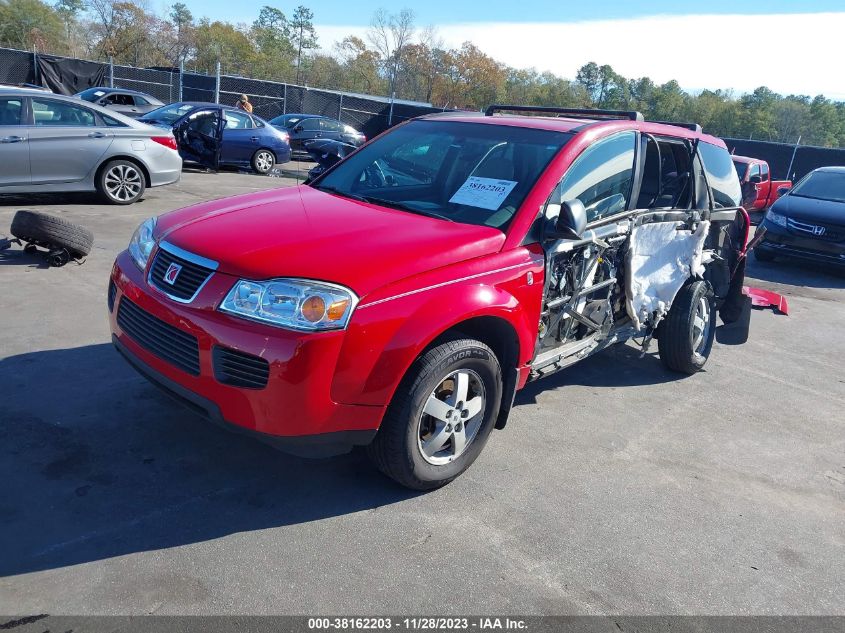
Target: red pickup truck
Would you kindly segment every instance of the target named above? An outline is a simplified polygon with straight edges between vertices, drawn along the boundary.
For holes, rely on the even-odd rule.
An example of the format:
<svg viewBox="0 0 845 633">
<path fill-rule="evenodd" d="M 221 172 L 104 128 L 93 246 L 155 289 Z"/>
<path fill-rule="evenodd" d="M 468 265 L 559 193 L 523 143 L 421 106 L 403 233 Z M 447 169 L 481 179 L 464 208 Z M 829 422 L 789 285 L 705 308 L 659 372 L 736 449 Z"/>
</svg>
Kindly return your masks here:
<svg viewBox="0 0 845 633">
<path fill-rule="evenodd" d="M 452 481 L 476 459 L 494 428 L 504 429 L 516 390 L 615 344 L 637 338 L 645 350 L 654 339 L 666 368 L 691 375 L 703 367 L 712 349 L 717 316 L 729 322 L 741 297 L 748 217 L 740 205 L 740 185 L 724 143 L 698 128 L 648 122 L 638 113 L 498 105 L 484 114 L 449 113 L 408 121 L 375 138 L 307 184 L 203 203 L 144 221 L 114 264 L 107 295 L 113 344 L 141 374 L 210 419 L 253 434 L 292 453 L 316 455 L 338 454 L 364 444 L 377 468 L 409 488 L 430 489 Z"/>
<path fill-rule="evenodd" d="M 766 210 L 782 195 L 792 187 L 792 182 L 788 180 L 772 180 L 768 163 L 763 160 L 743 156 L 733 155 L 732 159 L 744 193 L 750 187 L 756 188 L 756 196 L 750 204 L 746 202 L 744 206 L 748 212 L 761 212 Z"/>
</svg>

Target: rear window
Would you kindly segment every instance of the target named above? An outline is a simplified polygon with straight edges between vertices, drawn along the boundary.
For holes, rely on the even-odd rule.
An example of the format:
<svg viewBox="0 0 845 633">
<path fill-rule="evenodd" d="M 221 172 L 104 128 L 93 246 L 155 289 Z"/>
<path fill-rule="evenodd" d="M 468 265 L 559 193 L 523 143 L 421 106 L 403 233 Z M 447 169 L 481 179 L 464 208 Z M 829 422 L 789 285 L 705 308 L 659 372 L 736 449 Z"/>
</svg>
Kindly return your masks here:
<svg viewBox="0 0 845 633">
<path fill-rule="evenodd" d="M 699 145 L 699 151 L 703 161 L 708 181 L 712 190 L 714 203 L 717 208 L 734 207 L 740 206 L 742 197 L 740 184 L 735 166 L 727 150 L 702 141 Z"/>
</svg>

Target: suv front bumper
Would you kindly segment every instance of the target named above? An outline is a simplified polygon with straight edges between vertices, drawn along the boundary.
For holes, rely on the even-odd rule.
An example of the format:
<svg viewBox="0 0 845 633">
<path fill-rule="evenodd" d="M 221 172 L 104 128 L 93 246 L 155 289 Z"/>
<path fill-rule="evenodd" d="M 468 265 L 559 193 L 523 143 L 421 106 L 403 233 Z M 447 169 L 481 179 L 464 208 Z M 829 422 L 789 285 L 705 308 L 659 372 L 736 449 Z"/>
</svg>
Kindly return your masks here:
<svg viewBox="0 0 845 633">
<path fill-rule="evenodd" d="M 289 453 L 305 456 L 322 457 L 348 452 L 352 446 L 368 444 L 375 435 L 385 410 L 383 406 L 350 405 L 334 402 L 330 395 L 332 380 L 343 339 L 343 332 L 302 333 L 240 319 L 217 311 L 216 306 L 236 279 L 217 272 L 191 304 L 179 304 L 148 284 L 125 250 L 117 257 L 112 271 L 109 294 L 111 332 L 114 345 L 133 367 L 154 384 L 212 421 L 238 431 L 248 433 Z M 198 353 L 198 372 L 192 373 L 170 362 L 152 346 L 124 332 L 118 321 L 118 312 L 124 298 L 155 320 L 196 338 Z M 214 348 L 223 348 L 265 359 L 269 365 L 269 377 L 264 388 L 245 388 L 221 383 L 215 372 Z"/>
</svg>

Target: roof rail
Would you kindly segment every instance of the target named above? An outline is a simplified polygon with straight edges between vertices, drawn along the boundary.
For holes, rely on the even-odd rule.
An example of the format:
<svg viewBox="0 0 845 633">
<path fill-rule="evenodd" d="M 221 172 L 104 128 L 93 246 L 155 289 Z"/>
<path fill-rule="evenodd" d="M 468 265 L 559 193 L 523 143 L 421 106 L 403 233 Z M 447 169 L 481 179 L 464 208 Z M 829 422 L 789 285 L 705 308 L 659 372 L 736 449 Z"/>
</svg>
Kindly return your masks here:
<svg viewBox="0 0 845 633">
<path fill-rule="evenodd" d="M 702 133 L 702 128 L 699 124 L 695 123 L 672 122 L 670 121 L 647 121 L 651 123 L 666 125 L 684 128 L 698 133 Z"/>
<path fill-rule="evenodd" d="M 505 105 L 501 104 L 495 104 L 487 107 L 485 111 L 485 116 L 492 116 L 497 112 L 503 112 L 507 111 L 511 112 L 532 113 L 555 114 L 573 118 L 597 119 L 601 118 L 614 119 L 627 119 L 633 121 L 644 121 L 643 115 L 636 111 L 607 110 L 597 109 L 582 109 L 542 106 Z"/>
</svg>

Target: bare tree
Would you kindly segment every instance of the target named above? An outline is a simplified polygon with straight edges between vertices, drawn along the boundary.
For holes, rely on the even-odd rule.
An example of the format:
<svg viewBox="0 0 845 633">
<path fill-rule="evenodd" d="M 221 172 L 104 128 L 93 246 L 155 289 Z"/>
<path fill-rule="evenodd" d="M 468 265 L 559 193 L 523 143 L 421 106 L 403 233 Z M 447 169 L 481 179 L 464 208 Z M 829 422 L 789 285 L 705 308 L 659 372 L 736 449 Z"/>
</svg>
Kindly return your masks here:
<svg viewBox="0 0 845 633">
<path fill-rule="evenodd" d="M 386 9 L 380 8 L 374 15 L 370 27 L 367 32 L 367 37 L 384 63 L 384 71 L 389 81 L 391 97 L 395 92 L 397 75 L 399 71 L 406 48 L 412 40 L 415 32 L 413 11 L 406 8 L 395 14 L 390 14 Z"/>
</svg>

